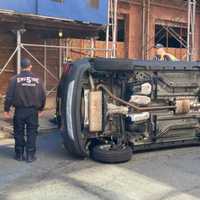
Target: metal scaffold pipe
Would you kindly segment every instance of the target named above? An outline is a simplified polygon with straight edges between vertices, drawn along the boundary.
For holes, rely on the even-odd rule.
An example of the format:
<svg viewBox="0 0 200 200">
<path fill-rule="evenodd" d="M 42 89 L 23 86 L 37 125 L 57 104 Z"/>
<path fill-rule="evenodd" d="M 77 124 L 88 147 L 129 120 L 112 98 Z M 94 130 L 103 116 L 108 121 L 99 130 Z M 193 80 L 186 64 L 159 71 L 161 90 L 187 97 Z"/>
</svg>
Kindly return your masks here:
<svg viewBox="0 0 200 200">
<path fill-rule="evenodd" d="M 194 48 L 195 42 L 194 43 L 195 38 L 195 25 L 196 19 L 195 21 L 196 17 L 196 0 L 188 0 L 188 25 L 187 42 L 187 59 L 188 61 L 192 61 L 193 60 L 194 50 L 195 46 Z"/>
<path fill-rule="evenodd" d="M 109 48 L 109 37 L 110 23 L 110 0 L 108 0 L 108 12 L 107 10 L 108 14 L 107 12 L 108 17 L 107 15 L 107 20 L 106 35 L 106 58 L 108 58 L 109 54 L 108 50 Z"/>
<path fill-rule="evenodd" d="M 117 8 L 118 0 L 114 0 L 114 10 L 113 19 L 114 17 L 113 22 L 113 32 L 112 36 L 113 34 L 113 39 L 112 43 L 113 43 L 112 47 L 113 49 L 113 53 L 112 57 L 114 57 L 115 59 L 116 55 L 116 48 L 117 34 Z"/>
<path fill-rule="evenodd" d="M 116 56 L 116 51 L 117 33 L 117 14 L 118 4 L 118 0 L 108 0 L 108 17 L 107 21 L 106 38 L 106 58 L 110 57 L 108 56 L 115 58 Z M 109 52 L 109 50 L 110 32 L 112 35 L 112 45 L 111 52 Z"/>
<path fill-rule="evenodd" d="M 19 74 L 21 70 L 21 30 L 17 30 L 17 74 Z"/>
</svg>

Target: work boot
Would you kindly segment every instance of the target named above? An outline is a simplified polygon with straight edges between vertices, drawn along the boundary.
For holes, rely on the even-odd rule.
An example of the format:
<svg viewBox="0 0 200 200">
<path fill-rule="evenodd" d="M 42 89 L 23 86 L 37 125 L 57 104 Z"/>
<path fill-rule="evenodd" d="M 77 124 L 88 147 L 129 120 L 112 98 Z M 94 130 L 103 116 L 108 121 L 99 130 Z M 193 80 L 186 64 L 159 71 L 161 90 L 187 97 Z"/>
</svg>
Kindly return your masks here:
<svg viewBox="0 0 200 200">
<path fill-rule="evenodd" d="M 20 161 L 24 161 L 25 160 L 24 153 L 24 149 L 22 148 L 18 148 L 16 149 L 15 150 L 15 160 Z"/>
<path fill-rule="evenodd" d="M 35 155 L 35 151 L 27 151 L 26 154 L 26 162 L 29 163 L 33 162 L 37 159 Z"/>
</svg>

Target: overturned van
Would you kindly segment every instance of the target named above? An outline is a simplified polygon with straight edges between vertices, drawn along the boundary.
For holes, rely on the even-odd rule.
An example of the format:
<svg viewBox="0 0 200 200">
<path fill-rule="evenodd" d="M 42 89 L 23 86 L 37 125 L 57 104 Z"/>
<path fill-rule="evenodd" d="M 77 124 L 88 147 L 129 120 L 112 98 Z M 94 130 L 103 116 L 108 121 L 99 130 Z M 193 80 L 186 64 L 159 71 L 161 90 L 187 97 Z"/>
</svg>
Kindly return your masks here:
<svg viewBox="0 0 200 200">
<path fill-rule="evenodd" d="M 98 59 L 85 59 L 74 62 L 63 80 L 63 90 L 61 111 L 62 133 L 64 144 L 67 150 L 74 155 L 81 157 L 91 156 L 95 160 L 108 163 L 113 163 L 124 162 L 130 160 L 133 153 L 139 151 L 178 147 L 196 145 L 200 145 L 200 62 L 176 62 L 154 61 L 127 60 L 119 59 Z"/>
</svg>

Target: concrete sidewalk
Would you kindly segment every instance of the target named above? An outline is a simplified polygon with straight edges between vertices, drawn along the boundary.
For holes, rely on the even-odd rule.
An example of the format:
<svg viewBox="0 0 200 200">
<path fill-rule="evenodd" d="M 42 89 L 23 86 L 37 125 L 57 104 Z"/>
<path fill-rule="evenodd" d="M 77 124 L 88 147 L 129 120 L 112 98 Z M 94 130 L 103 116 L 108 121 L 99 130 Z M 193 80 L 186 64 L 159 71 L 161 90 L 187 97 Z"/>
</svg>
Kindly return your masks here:
<svg viewBox="0 0 200 200">
<path fill-rule="evenodd" d="M 39 119 L 39 133 L 45 133 L 51 131 L 58 128 L 57 127 L 57 126 L 49 122 L 49 119 L 53 118 L 55 111 L 55 109 L 48 109 L 44 111 L 42 116 Z M 3 114 L 1 111 L 0 116 L 0 139 L 3 139 L 12 137 L 13 133 L 13 125 L 12 120 L 5 120 L 3 116 Z"/>
</svg>

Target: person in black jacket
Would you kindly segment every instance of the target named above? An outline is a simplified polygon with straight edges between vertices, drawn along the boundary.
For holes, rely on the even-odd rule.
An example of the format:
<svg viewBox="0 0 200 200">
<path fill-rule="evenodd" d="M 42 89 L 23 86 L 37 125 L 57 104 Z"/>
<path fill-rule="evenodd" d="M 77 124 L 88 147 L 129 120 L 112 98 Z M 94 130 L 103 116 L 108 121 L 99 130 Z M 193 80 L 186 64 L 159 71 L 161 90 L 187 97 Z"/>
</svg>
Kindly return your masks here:
<svg viewBox="0 0 200 200">
<path fill-rule="evenodd" d="M 10 108 L 13 106 L 15 109 L 14 120 L 13 118 L 14 126 L 15 152 L 15 160 L 21 161 L 25 159 L 24 154 L 24 149 L 26 149 L 26 162 L 32 162 L 36 159 L 35 155 L 36 151 L 36 141 L 38 125 L 38 114 L 43 111 L 45 104 L 46 98 L 44 89 L 40 79 L 31 73 L 32 67 L 30 60 L 26 58 L 23 58 L 21 64 L 21 73 L 11 78 L 7 91 L 5 101 L 4 110 L 4 114 L 5 118 L 11 118 Z M 25 130 L 26 132 L 26 141 L 25 138 Z"/>
</svg>

